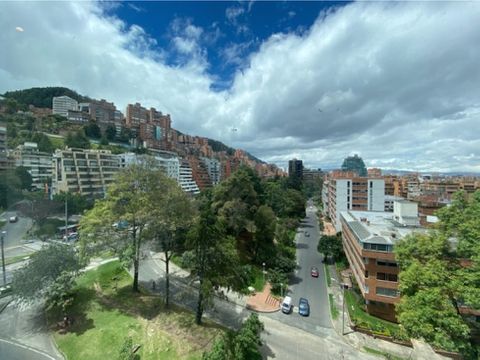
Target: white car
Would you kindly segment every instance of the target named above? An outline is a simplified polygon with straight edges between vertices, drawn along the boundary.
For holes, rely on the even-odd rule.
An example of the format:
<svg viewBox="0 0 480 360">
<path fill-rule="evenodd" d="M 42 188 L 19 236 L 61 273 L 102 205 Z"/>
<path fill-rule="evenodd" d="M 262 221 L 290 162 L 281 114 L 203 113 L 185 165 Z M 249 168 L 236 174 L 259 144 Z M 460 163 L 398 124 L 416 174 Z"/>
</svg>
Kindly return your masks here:
<svg viewBox="0 0 480 360">
<path fill-rule="evenodd" d="M 9 222 L 12 223 L 14 223 L 18 221 L 18 217 L 16 216 L 12 216 L 9 218 Z"/>
</svg>

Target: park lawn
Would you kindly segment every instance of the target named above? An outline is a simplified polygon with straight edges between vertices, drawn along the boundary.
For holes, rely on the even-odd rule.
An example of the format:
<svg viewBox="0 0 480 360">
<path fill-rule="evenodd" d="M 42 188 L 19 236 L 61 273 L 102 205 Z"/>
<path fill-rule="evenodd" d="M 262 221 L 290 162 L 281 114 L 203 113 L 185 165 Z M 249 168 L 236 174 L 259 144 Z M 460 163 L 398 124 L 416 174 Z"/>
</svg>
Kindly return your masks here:
<svg viewBox="0 0 480 360">
<path fill-rule="evenodd" d="M 132 278 L 120 265 L 119 261 L 113 261 L 82 275 L 77 282 L 77 295 L 69 313 L 75 321 L 65 334 L 55 331 L 54 336 L 59 348 L 69 360 L 82 359 L 116 359 L 119 355 L 119 351 L 127 337 L 131 337 L 135 345 L 141 345 L 137 353 L 142 360 L 159 359 L 200 359 L 203 351 L 208 350 L 216 337 L 223 333 L 223 328 L 207 321 L 201 326 L 194 324 L 194 314 L 172 306 L 170 310 L 164 308 L 161 298 L 144 293 L 134 294 L 131 290 Z M 50 323 L 55 324 L 61 319 L 49 314 Z"/>
<path fill-rule="evenodd" d="M 5 258 L 5 265 L 9 265 L 26 260 L 29 258 L 29 255 L 18 255 L 13 257 Z"/>
<path fill-rule="evenodd" d="M 49 139 L 52 144 L 54 149 L 63 149 L 65 145 L 64 144 L 64 138 L 62 138 L 50 136 L 47 135 Z"/>
<path fill-rule="evenodd" d="M 388 360 L 404 360 L 404 358 L 400 357 L 394 355 L 381 350 L 374 349 L 366 346 L 364 346 L 363 349 L 368 353 L 381 356 Z"/>
<path fill-rule="evenodd" d="M 265 285 L 265 276 L 262 269 L 263 268 L 255 267 L 256 266 L 252 267 L 252 271 L 254 276 L 254 280 L 251 286 L 255 288 L 255 290 L 259 292 L 263 291 L 263 289 Z"/>
</svg>

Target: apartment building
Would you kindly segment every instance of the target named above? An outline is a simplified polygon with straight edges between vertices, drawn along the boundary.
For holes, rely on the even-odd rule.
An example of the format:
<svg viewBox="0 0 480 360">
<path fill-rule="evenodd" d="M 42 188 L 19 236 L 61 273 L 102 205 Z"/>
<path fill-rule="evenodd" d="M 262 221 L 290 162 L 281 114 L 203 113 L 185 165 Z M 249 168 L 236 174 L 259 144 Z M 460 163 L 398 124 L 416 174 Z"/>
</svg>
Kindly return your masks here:
<svg viewBox="0 0 480 360">
<path fill-rule="evenodd" d="M 303 179 L 306 181 L 312 181 L 317 179 L 321 179 L 323 176 L 324 175 L 321 169 L 309 169 L 305 168 L 304 170 L 303 168 Z"/>
<path fill-rule="evenodd" d="M 133 104 L 127 104 L 126 111 L 125 120 L 127 127 L 132 128 L 137 128 L 143 123 L 147 123 L 148 119 L 148 111 L 146 108 L 142 107 L 140 103 Z"/>
<path fill-rule="evenodd" d="M 91 120 L 94 120 L 100 128 L 105 129 L 110 125 L 115 127 L 115 116 L 116 108 L 114 104 L 106 101 L 104 98 L 99 101 L 95 99 L 88 103 L 81 103 L 77 106 L 79 111 L 89 114 Z"/>
<path fill-rule="evenodd" d="M 178 157 L 174 153 L 155 151 L 151 151 L 152 155 L 140 155 L 133 153 L 124 153 L 118 155 L 120 163 L 120 167 L 124 168 L 132 164 L 139 164 L 143 162 L 148 158 L 154 161 L 155 165 L 159 168 L 163 170 L 166 175 L 171 178 L 178 182 L 179 182 L 179 170 L 180 162 Z"/>
<path fill-rule="evenodd" d="M 290 177 L 294 176 L 300 178 L 304 177 L 303 176 L 303 164 L 302 160 L 292 159 L 293 160 L 289 160 L 288 167 L 288 173 Z"/>
<path fill-rule="evenodd" d="M 179 183 L 181 187 L 186 193 L 190 194 L 195 195 L 200 193 L 200 190 L 198 186 L 194 180 L 192 174 L 192 170 L 187 160 L 182 160 L 180 164 L 179 171 Z"/>
<path fill-rule="evenodd" d="M 209 175 L 206 165 L 200 159 L 195 156 L 188 156 L 188 162 L 192 171 L 192 176 L 194 180 L 198 186 L 201 191 L 206 190 L 212 187 L 212 182 Z"/>
<path fill-rule="evenodd" d="M 398 284 L 399 267 L 395 259 L 394 248 L 396 243 L 401 239 L 414 232 L 423 232 L 419 225 L 417 204 L 405 200 L 395 201 L 393 214 L 389 212 L 350 211 L 342 211 L 340 218 L 342 230 L 342 239 L 344 250 L 354 277 L 364 299 L 366 303 L 367 311 L 371 314 L 390 321 L 396 321 L 395 312 L 395 305 L 400 299 Z"/>
<path fill-rule="evenodd" d="M 0 126 L 0 171 L 8 169 L 10 167 L 10 163 L 7 157 L 7 132 L 6 127 L 2 126 Z"/>
<path fill-rule="evenodd" d="M 53 156 L 52 194 L 57 194 L 61 192 L 73 192 L 93 198 L 100 198 L 105 196 L 108 186 L 114 182 L 115 175 L 120 169 L 120 164 L 119 157 L 113 154 L 108 150 L 97 150 L 68 148 L 64 150 L 57 149 Z"/>
<path fill-rule="evenodd" d="M 214 186 L 220 183 L 221 179 L 221 165 L 220 161 L 214 158 L 201 157 L 200 159 L 205 165 L 211 182 L 213 186 Z"/>
<path fill-rule="evenodd" d="M 328 179 L 324 184 L 324 192 L 322 196 L 325 215 L 329 217 L 335 227 L 336 231 L 341 231 L 340 213 L 347 210 L 360 211 L 384 211 L 385 207 L 385 186 L 384 179 L 360 177 L 346 178 L 338 178 L 333 177 Z"/>
<path fill-rule="evenodd" d="M 390 195 L 385 195 L 385 206 L 384 211 L 387 212 L 393 212 L 394 210 L 394 202 L 397 201 L 404 200 L 402 197 Z"/>
<path fill-rule="evenodd" d="M 58 97 L 53 97 L 52 102 L 52 113 L 55 114 L 62 115 L 60 116 L 68 117 L 68 112 L 69 110 L 73 111 L 77 111 L 78 109 L 78 102 L 74 99 L 71 98 L 67 96 L 60 96 Z"/>
<path fill-rule="evenodd" d="M 40 190 L 45 188 L 45 184 L 49 183 L 52 176 L 52 156 L 51 154 L 39 151 L 37 143 L 30 142 L 26 142 L 22 145 L 20 145 L 11 153 L 17 167 L 22 166 L 29 172 L 32 177 L 32 187 L 36 189 Z"/>
</svg>

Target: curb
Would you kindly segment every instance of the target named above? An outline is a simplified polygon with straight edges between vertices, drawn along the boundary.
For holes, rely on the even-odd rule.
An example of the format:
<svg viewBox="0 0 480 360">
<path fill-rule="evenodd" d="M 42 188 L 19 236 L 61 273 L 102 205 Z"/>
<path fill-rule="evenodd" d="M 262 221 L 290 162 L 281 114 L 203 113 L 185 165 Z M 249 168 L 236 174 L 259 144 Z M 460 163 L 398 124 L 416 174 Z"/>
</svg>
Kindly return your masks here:
<svg viewBox="0 0 480 360">
<path fill-rule="evenodd" d="M 280 308 L 271 310 L 262 310 L 256 309 L 253 307 L 247 304 L 245 307 L 248 310 L 253 311 L 257 313 L 274 313 L 280 311 Z"/>
</svg>

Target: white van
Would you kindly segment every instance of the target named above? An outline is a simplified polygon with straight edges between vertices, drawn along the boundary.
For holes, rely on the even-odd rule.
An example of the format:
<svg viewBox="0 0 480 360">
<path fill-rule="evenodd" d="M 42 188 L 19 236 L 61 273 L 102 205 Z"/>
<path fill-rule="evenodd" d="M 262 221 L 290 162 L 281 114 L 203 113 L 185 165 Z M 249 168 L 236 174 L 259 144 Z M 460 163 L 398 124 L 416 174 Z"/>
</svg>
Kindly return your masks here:
<svg viewBox="0 0 480 360">
<path fill-rule="evenodd" d="M 286 296 L 283 301 L 282 304 L 281 308 L 283 313 L 289 314 L 291 312 L 292 308 L 292 299 L 290 296 Z"/>
</svg>

